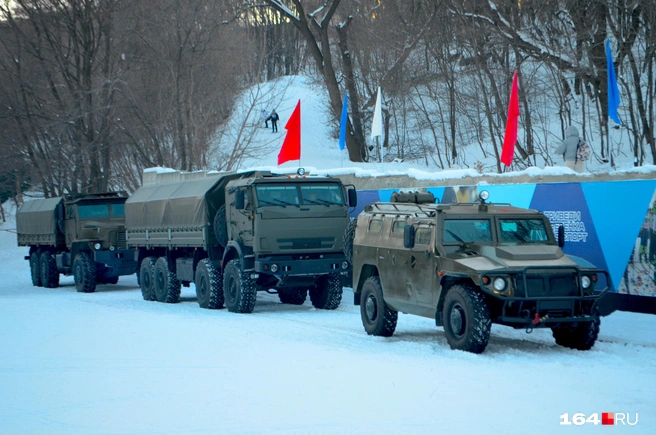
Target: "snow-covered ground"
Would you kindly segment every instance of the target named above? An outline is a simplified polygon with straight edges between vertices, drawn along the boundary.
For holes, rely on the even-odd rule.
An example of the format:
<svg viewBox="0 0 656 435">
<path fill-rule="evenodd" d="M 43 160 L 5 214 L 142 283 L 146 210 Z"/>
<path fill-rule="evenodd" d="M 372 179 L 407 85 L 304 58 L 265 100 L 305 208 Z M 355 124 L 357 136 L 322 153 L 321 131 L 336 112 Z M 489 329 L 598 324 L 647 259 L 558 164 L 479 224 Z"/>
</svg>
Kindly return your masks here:
<svg viewBox="0 0 656 435">
<path fill-rule="evenodd" d="M 314 310 L 308 300 L 303 306 L 282 305 L 275 295 L 260 294 L 253 314 L 241 315 L 221 310 L 203 310 L 196 305 L 194 287 L 184 288 L 180 304 L 171 305 L 143 301 L 134 276 L 122 277 L 117 285 L 100 285 L 95 294 L 76 293 L 72 277 L 62 277 L 59 289 L 32 287 L 25 248 L 16 247 L 13 218 L 0 229 L 0 433 L 5 434 L 190 434 L 240 433 L 428 433 L 489 434 L 598 433 L 605 430 L 615 433 L 640 434 L 654 433 L 656 422 L 656 316 L 617 312 L 602 320 L 600 339 L 591 351 L 581 352 L 556 346 L 548 330 L 525 331 L 493 326 L 490 343 L 484 354 L 476 355 L 450 350 L 442 330 L 427 319 L 400 314 L 396 335 L 389 339 L 367 336 L 360 321 L 359 307 L 352 305 L 352 291 L 346 288 L 341 306 L 335 311 Z M 588 415 L 605 412 L 638 414 L 638 425 L 601 430 L 589 424 L 575 429 L 560 425 L 563 413 Z"/>
</svg>

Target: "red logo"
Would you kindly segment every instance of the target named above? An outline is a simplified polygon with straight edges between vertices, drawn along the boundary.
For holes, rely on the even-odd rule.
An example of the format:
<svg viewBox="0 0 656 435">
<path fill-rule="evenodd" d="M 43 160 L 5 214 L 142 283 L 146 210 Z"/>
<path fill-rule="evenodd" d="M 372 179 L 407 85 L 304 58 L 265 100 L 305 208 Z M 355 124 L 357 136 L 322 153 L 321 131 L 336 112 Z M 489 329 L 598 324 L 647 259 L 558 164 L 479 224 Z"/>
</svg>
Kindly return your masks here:
<svg viewBox="0 0 656 435">
<path fill-rule="evenodd" d="M 614 425 L 614 413 L 611 413 L 606 412 L 602 413 L 602 425 Z"/>
</svg>

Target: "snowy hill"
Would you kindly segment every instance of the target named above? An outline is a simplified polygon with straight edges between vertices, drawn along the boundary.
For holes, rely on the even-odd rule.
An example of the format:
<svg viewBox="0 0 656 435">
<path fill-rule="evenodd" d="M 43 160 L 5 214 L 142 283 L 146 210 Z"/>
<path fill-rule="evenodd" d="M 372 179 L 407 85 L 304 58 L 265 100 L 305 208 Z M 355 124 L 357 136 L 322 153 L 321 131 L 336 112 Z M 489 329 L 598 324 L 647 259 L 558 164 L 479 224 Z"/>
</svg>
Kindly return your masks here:
<svg viewBox="0 0 656 435">
<path fill-rule="evenodd" d="M 339 149 L 337 124 L 332 123 L 328 111 L 328 97 L 324 88 L 305 76 L 289 76 L 256 87 L 245 93 L 234 114 L 230 126 L 215 147 L 214 162 L 209 169 L 222 169 L 223 160 L 236 143 L 243 147 L 248 137 L 248 146 L 254 150 L 251 156 L 247 156 L 232 169 L 266 169 L 278 171 L 293 170 L 301 166 L 315 171 L 334 174 L 345 173 L 354 173 L 377 176 L 399 174 L 407 174 L 418 179 L 445 179 L 481 175 L 475 168 L 477 161 L 485 170 L 485 175 L 511 177 L 531 177 L 569 175 L 576 174 L 561 163 L 557 166 L 550 166 L 538 155 L 536 166 L 523 170 L 505 170 L 505 174 L 496 174 L 496 163 L 493 152 L 485 157 L 479 144 L 467 144 L 459 151 L 466 155 L 466 165 L 448 170 L 443 170 L 421 161 L 353 163 L 349 161 L 347 152 Z M 617 148 L 614 169 L 594 157 L 586 163 L 587 174 L 624 173 L 656 173 L 656 167 L 650 165 L 634 168 L 632 155 L 627 140 L 627 133 L 623 130 L 613 130 L 611 140 Z M 301 160 L 277 165 L 277 157 L 286 133 L 284 127 L 299 100 L 301 101 Z M 272 133 L 270 124 L 267 130 L 261 120 L 261 110 L 270 110 L 274 107 L 280 116 L 279 133 Z M 368 144 L 375 145 L 374 139 L 369 137 L 370 125 L 366 125 Z M 554 144 L 558 143 L 560 132 L 552 132 Z M 561 161 L 552 156 L 556 162 Z"/>
</svg>

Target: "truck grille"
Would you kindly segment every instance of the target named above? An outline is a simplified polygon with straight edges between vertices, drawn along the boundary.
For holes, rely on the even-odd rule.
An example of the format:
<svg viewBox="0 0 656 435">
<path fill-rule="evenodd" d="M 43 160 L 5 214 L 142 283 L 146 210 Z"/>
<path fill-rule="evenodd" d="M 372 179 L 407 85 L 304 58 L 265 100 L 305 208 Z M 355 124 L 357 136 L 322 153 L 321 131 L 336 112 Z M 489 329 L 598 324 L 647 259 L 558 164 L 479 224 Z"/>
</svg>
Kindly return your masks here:
<svg viewBox="0 0 656 435">
<path fill-rule="evenodd" d="M 297 238 L 277 239 L 277 242 L 281 250 L 292 250 L 315 249 L 331 249 L 335 244 L 335 238 L 326 237 L 322 238 Z"/>
<path fill-rule="evenodd" d="M 123 250 L 128 248 L 127 247 L 126 232 L 124 231 L 120 231 L 119 233 L 118 231 L 117 245 L 117 249 Z"/>
<path fill-rule="evenodd" d="M 569 273 L 553 274 L 543 275 L 527 274 L 526 279 L 527 290 L 524 288 L 524 281 L 519 274 L 516 279 L 516 286 L 517 290 L 516 295 L 523 295 L 526 290 L 526 296 L 530 298 L 549 297 L 576 296 L 580 294 L 577 282 L 577 274 L 573 271 Z"/>
</svg>

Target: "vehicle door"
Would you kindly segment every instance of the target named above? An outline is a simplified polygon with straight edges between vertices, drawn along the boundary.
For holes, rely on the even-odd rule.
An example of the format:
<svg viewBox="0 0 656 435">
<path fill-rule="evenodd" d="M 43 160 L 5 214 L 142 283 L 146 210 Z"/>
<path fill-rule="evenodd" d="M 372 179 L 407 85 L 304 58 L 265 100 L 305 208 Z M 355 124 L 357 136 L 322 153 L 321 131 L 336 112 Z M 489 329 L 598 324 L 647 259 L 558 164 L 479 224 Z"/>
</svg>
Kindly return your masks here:
<svg viewBox="0 0 656 435">
<path fill-rule="evenodd" d="M 435 300 L 434 282 L 436 278 L 436 268 L 434 226 L 426 223 L 416 224 L 415 234 L 414 247 L 406 252 L 407 257 L 403 265 L 405 269 L 403 275 L 405 276 L 406 286 L 409 292 L 413 294 L 416 299 L 416 303 L 423 306 L 435 306 Z"/>
</svg>

